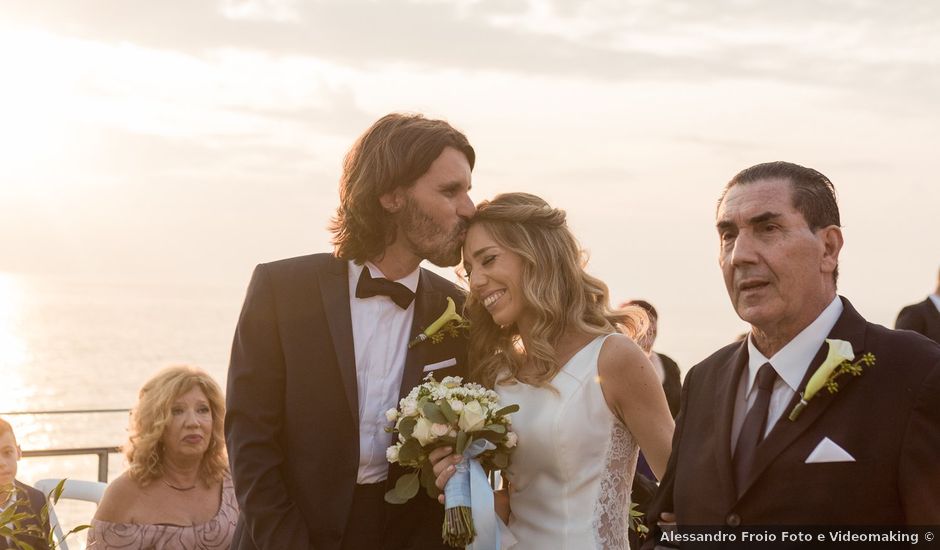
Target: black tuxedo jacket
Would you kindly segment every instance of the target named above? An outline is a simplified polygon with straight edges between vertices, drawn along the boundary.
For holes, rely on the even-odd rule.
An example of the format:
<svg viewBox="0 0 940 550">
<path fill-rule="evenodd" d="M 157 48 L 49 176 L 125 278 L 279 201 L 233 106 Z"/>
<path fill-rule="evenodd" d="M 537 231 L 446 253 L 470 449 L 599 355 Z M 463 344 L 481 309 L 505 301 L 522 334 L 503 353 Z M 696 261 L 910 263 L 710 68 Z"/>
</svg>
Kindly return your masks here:
<svg viewBox="0 0 940 550">
<path fill-rule="evenodd" d="M 664 369 L 664 380 L 662 385 L 664 390 L 671 415 L 674 419 L 678 414 L 681 402 L 681 372 L 676 362 L 668 356 L 657 352 Z"/>
<path fill-rule="evenodd" d="M 227 384 L 226 439 L 241 514 L 232 549 L 339 549 L 351 506 L 359 462 L 357 378 L 349 303 L 348 263 L 325 253 L 258 265 L 253 275 L 235 334 Z M 393 507 L 384 530 L 388 549 L 443 548 L 440 535 L 444 508 L 422 491 L 407 504 Z M 466 364 L 466 339 L 446 338 L 440 343 L 425 342 L 408 350 L 401 388 L 402 397 L 422 380 L 424 366 L 454 358 L 457 365 L 436 371 L 434 376 L 464 375 Z M 454 284 L 422 268 L 416 293 L 412 338 L 444 312 L 448 295 L 462 306 L 463 294 Z M 388 481 L 391 485 L 403 471 L 392 467 Z"/>
<path fill-rule="evenodd" d="M 940 343 L 940 312 L 934 304 L 932 300 L 928 297 L 923 301 L 913 305 L 906 306 L 900 311 L 895 324 L 895 328 L 901 330 L 911 330 L 921 334 L 929 338 L 935 342 Z"/>
<path fill-rule="evenodd" d="M 23 527 L 31 526 L 40 528 L 46 537 L 50 533 L 50 528 L 48 520 L 42 521 L 41 513 L 46 503 L 46 498 L 41 491 L 14 479 L 17 494 L 16 513 L 28 513 L 32 515 L 30 519 L 24 522 Z M 30 536 L 21 536 L 18 540 L 31 544 L 35 550 L 47 550 L 49 547 L 45 538 L 41 538 Z M 0 549 L 10 549 L 17 548 L 15 544 L 7 541 L 4 536 L 0 536 Z"/>
<path fill-rule="evenodd" d="M 725 347 L 691 369 L 684 381 L 681 406 L 667 470 L 649 517 L 652 529 L 661 511 L 674 511 L 681 530 L 681 525 L 871 525 L 940 524 L 940 347 L 920 335 L 867 323 L 843 297 L 844 311 L 828 338 L 850 341 L 857 358 L 868 351 L 876 356 L 876 364 L 857 377 L 841 375 L 837 394 L 819 391 L 795 422 L 786 418 L 799 398 L 798 394 L 758 448 L 753 471 L 739 498 L 734 485 L 730 445 L 732 418 L 739 377 L 746 367 L 748 357 L 746 340 Z M 807 458 L 825 436 L 852 455 L 855 462 L 806 463 Z M 800 391 L 825 357 L 829 346 L 822 345 L 801 384 Z"/>
</svg>

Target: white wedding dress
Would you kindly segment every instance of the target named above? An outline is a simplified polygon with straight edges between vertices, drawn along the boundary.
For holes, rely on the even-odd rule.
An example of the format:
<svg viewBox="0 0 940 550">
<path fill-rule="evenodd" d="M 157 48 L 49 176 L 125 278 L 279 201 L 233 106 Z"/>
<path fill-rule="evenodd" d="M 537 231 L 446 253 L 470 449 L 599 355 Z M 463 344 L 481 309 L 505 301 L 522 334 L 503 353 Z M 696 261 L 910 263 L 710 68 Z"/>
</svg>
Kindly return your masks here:
<svg viewBox="0 0 940 550">
<path fill-rule="evenodd" d="M 606 335 L 598 337 L 575 354 L 551 382 L 558 393 L 524 384 L 496 385 L 501 404 L 519 404 L 520 410 L 512 415 L 512 429 L 518 433 L 518 446 L 512 457 L 511 467 L 504 473 L 511 483 L 510 496 L 511 515 L 508 528 L 517 542 L 511 550 L 539 549 L 578 550 L 596 549 L 619 550 L 628 548 L 628 528 L 631 487 L 639 449 L 632 435 L 610 410 L 602 394 L 597 368 L 598 357 Z"/>
</svg>

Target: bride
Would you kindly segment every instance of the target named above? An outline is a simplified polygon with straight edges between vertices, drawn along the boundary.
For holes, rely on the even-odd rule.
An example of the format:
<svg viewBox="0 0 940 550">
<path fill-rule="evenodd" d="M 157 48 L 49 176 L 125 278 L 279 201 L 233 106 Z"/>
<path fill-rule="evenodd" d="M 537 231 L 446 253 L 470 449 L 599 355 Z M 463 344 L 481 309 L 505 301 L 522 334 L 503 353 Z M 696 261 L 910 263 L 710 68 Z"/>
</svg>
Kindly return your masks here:
<svg viewBox="0 0 940 550">
<path fill-rule="evenodd" d="M 471 291 L 465 310 L 471 324 L 470 355 L 472 378 L 498 392 L 501 404 L 520 404 L 520 410 L 512 415 L 513 429 L 518 435 L 518 445 L 509 468 L 503 473 L 509 487 L 496 492 L 496 509 L 518 542 L 512 550 L 555 548 L 564 549 L 627 549 L 631 485 L 640 444 L 656 476 L 664 474 L 674 426 L 659 379 L 642 350 L 627 335 L 643 330 L 645 318 L 639 311 L 611 311 L 606 284 L 584 272 L 583 252 L 566 224 L 564 211 L 552 208 L 543 199 L 527 193 L 507 193 L 479 205 L 468 232 L 462 256 Z M 446 448 L 432 452 L 438 487 L 443 488 L 459 459 Z"/>
</svg>

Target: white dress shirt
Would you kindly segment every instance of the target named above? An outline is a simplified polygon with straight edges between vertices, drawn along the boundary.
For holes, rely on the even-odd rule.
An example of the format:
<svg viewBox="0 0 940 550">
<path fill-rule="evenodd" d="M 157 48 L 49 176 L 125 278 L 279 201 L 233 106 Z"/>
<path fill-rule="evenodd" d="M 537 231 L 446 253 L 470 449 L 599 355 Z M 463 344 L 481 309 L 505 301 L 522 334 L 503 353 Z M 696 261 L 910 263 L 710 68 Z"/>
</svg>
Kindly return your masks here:
<svg viewBox="0 0 940 550">
<path fill-rule="evenodd" d="M 932 301 L 936 308 L 940 311 L 940 295 L 936 294 L 932 294 L 928 296 Z"/>
<path fill-rule="evenodd" d="M 388 464 L 385 451 L 392 442 L 392 435 L 383 431 L 389 424 L 384 413 L 389 409 L 397 407 L 407 351 L 407 345 L 414 315 L 414 301 L 405 309 L 401 308 L 387 296 L 375 296 L 368 298 L 356 298 L 356 287 L 363 268 L 368 268 L 373 278 L 386 277 L 371 261 L 361 265 L 349 260 L 348 276 L 350 297 L 350 306 L 357 378 L 359 425 L 359 463 L 357 483 L 362 484 L 380 482 L 388 477 Z M 419 269 L 397 281 L 414 292 L 417 288 L 419 279 Z"/>
<path fill-rule="evenodd" d="M 769 362 L 778 375 L 770 399 L 767 420 L 764 432 L 765 437 L 784 413 L 787 406 L 798 390 L 801 382 L 810 364 L 841 315 L 843 310 L 843 304 L 838 296 L 825 308 L 815 320 L 768 360 L 753 344 L 752 336 L 748 336 L 748 365 L 746 375 L 741 377 L 736 395 L 732 429 L 731 451 L 733 456 L 739 434 L 742 428 L 747 412 L 755 402 L 757 395 L 755 380 L 759 369 L 764 364 Z"/>
</svg>

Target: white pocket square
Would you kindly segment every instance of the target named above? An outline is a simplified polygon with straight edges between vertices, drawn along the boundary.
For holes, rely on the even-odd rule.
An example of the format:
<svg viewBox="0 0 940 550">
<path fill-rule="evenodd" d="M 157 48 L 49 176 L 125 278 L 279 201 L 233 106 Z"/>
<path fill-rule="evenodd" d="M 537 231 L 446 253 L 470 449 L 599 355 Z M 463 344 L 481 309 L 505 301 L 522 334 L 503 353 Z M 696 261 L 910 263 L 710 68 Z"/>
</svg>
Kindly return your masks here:
<svg viewBox="0 0 940 550">
<path fill-rule="evenodd" d="M 426 365 L 423 368 L 423 372 L 429 372 L 456 365 L 457 363 L 456 358 L 451 358 L 446 360 Z"/>
<path fill-rule="evenodd" d="M 824 437 L 816 447 L 810 454 L 804 462 L 808 464 L 813 463 L 848 462 L 855 462 L 855 458 L 842 448 L 827 437 Z"/>
</svg>

